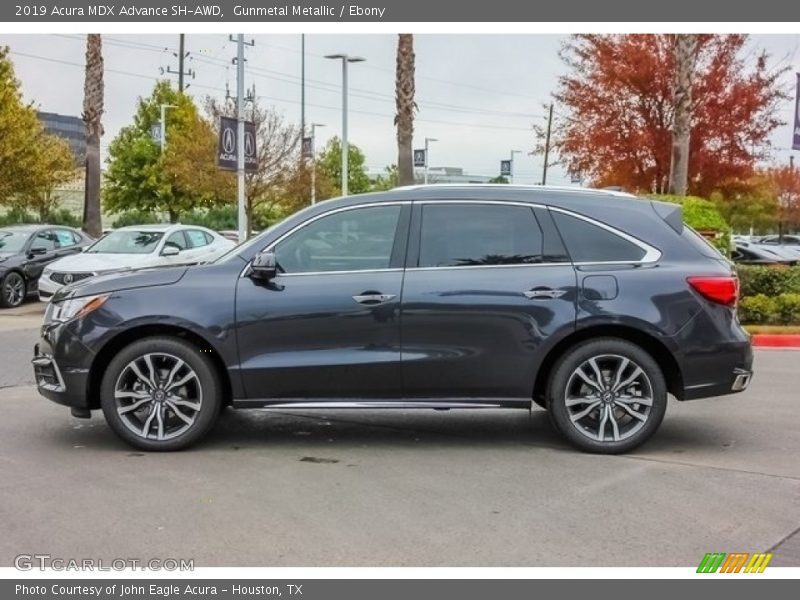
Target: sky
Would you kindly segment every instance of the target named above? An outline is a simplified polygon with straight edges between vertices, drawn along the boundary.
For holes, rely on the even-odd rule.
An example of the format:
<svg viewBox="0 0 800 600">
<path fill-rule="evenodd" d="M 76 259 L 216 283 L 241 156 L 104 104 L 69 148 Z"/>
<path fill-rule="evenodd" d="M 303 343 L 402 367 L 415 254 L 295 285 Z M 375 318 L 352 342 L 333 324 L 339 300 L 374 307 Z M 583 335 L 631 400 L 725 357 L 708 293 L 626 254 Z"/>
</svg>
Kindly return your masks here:
<svg viewBox="0 0 800 600">
<path fill-rule="evenodd" d="M 523 150 L 514 159 L 515 183 L 536 183 L 541 180 L 542 156 L 528 154 L 534 146 L 532 124 L 546 122 L 546 105 L 566 69 L 557 54 L 565 36 L 534 34 L 527 35 L 415 34 L 417 115 L 415 123 L 415 147 L 423 147 L 425 137 L 439 139 L 430 145 L 430 167 L 460 167 L 470 174 L 499 175 L 500 160 L 509 158 L 511 150 Z M 367 59 L 349 67 L 349 140 L 365 151 L 367 168 L 374 173 L 397 161 L 394 123 L 394 78 L 396 35 L 339 34 L 306 35 L 306 123 L 324 123 L 317 131 L 318 149 L 333 135 L 341 135 L 341 62 L 324 59 L 325 54 L 345 53 Z M 85 37 L 77 34 L 5 35 L 0 35 L 0 45 L 9 45 L 25 98 L 44 111 L 79 116 L 82 104 Z M 139 96 L 148 96 L 158 78 L 176 76 L 162 73 L 169 67 L 177 70 L 178 35 L 104 35 L 106 93 L 103 152 L 120 129 L 131 122 Z M 301 35 L 262 34 L 245 36 L 255 44 L 247 49 L 246 87 L 254 86 L 262 104 L 271 104 L 290 121 L 300 123 L 301 89 Z M 187 92 L 201 104 L 206 96 L 223 97 L 236 91 L 235 44 L 225 35 L 186 35 L 186 49 L 191 53 L 185 65 L 196 73 Z M 747 50 L 748 61 L 760 47 L 769 50 L 775 62 L 791 67 L 782 84 L 794 96 L 795 72 L 800 72 L 800 35 L 754 35 Z M 774 132 L 774 160 L 785 163 L 791 153 L 791 124 L 787 124 Z M 548 184 L 569 185 L 570 179 L 559 167 L 548 172 Z M 780 113 L 783 120 L 791 122 L 794 103 L 788 100 Z"/>
</svg>

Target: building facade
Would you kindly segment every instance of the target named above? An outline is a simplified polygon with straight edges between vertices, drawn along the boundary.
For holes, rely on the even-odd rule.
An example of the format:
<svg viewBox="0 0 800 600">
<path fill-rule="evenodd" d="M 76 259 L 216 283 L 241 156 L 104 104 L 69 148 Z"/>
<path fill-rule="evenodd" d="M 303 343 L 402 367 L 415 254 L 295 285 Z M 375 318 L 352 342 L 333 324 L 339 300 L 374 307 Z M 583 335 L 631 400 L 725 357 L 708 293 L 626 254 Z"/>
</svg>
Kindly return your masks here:
<svg viewBox="0 0 800 600">
<path fill-rule="evenodd" d="M 45 129 L 50 133 L 60 136 L 68 141 L 71 149 L 76 158 L 76 162 L 80 164 L 84 161 L 86 153 L 85 124 L 80 117 L 71 116 L 38 111 L 38 117 Z"/>
</svg>

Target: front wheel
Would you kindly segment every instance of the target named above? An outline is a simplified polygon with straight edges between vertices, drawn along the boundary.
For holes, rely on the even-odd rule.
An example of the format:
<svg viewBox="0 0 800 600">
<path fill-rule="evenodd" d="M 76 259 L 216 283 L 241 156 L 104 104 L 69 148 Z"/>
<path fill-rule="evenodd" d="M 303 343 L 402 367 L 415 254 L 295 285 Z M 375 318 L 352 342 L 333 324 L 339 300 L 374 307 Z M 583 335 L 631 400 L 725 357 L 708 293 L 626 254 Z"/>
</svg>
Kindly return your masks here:
<svg viewBox="0 0 800 600">
<path fill-rule="evenodd" d="M 549 383 L 547 398 L 548 411 L 555 427 L 574 445 L 582 450 L 596 453 L 611 454 L 626 452 L 642 444 L 655 433 L 664 417 L 667 401 L 666 383 L 660 368 L 653 358 L 640 347 L 627 341 L 613 338 L 602 338 L 581 344 L 566 353 L 558 362 Z"/>
<path fill-rule="evenodd" d="M 213 427 L 220 411 L 222 389 L 214 365 L 191 344 L 176 338 L 154 337 L 138 341 L 126 347 L 113 358 L 104 375 L 101 387 L 101 406 L 107 422 L 117 435 L 134 447 L 150 451 L 169 451 L 183 449 L 198 441 Z"/>
<path fill-rule="evenodd" d="M 14 308 L 20 306 L 25 300 L 27 293 L 26 282 L 20 273 L 13 271 L 5 276 L 0 283 L 0 306 L 7 308 Z"/>
</svg>

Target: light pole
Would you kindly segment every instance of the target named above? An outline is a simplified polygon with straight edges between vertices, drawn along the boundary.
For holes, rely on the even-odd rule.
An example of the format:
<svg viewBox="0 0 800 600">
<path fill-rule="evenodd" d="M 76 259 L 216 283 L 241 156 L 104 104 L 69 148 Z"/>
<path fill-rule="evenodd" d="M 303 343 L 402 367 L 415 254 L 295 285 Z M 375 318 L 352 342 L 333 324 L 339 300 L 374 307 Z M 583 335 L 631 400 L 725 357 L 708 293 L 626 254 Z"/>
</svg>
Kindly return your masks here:
<svg viewBox="0 0 800 600">
<path fill-rule="evenodd" d="M 165 149 L 166 145 L 166 110 L 170 108 L 176 108 L 176 105 L 166 104 L 160 104 L 160 152 L 163 153 Z"/>
<path fill-rule="evenodd" d="M 428 184 L 429 155 L 429 142 L 433 142 L 440 141 L 436 138 L 431 138 L 425 137 L 425 155 L 424 178 L 424 184 Z"/>
<path fill-rule="evenodd" d="M 326 55 L 325 58 L 332 59 L 338 59 L 342 61 L 342 162 L 341 187 L 343 196 L 348 196 L 348 158 L 349 150 L 347 133 L 348 117 L 348 64 L 351 63 L 366 61 L 361 57 L 356 57 L 345 54 L 335 54 L 331 55 Z"/>
<path fill-rule="evenodd" d="M 513 183 L 514 181 L 514 155 L 517 154 L 521 154 L 524 152 L 520 150 L 511 150 L 510 153 L 511 167 L 511 171 L 509 179 L 509 183 Z"/>
<path fill-rule="evenodd" d="M 311 123 L 311 160 L 312 164 L 311 177 L 311 203 L 313 206 L 316 202 L 316 165 L 315 142 L 315 131 L 317 127 L 323 127 L 326 125 L 319 123 Z"/>
</svg>

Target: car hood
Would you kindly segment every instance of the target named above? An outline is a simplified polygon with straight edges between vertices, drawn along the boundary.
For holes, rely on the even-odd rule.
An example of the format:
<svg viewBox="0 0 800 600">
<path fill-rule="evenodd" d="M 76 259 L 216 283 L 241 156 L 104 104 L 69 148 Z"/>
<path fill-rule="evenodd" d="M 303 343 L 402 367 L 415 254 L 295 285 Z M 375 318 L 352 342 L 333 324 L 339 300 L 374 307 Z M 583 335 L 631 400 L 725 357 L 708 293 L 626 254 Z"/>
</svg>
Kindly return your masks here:
<svg viewBox="0 0 800 600">
<path fill-rule="evenodd" d="M 131 289 L 172 285 L 180 281 L 189 267 L 185 266 L 160 267 L 129 272 L 113 273 L 90 278 L 64 287 L 56 292 L 51 301 L 56 302 L 69 298 L 93 295 L 114 292 Z"/>
<path fill-rule="evenodd" d="M 49 269 L 54 271 L 73 272 L 99 272 L 116 271 L 154 266 L 158 261 L 159 257 L 156 253 L 141 254 L 97 253 L 82 253 L 65 257 L 51 264 Z"/>
</svg>

